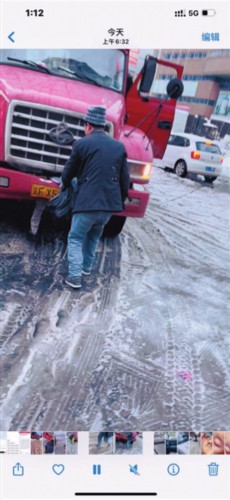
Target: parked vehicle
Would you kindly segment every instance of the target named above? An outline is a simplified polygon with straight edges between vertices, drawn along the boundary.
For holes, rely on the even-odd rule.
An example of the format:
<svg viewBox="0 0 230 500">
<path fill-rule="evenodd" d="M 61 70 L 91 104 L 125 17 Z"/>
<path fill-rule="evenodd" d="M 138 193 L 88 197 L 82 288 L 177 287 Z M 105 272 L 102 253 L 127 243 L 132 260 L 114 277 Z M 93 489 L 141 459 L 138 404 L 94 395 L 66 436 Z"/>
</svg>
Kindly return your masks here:
<svg viewBox="0 0 230 500">
<path fill-rule="evenodd" d="M 81 138 L 84 134 L 83 118 L 89 105 L 105 105 L 107 110 L 106 132 L 124 144 L 127 151 L 131 180 L 128 201 L 123 212 L 111 218 L 108 224 L 108 232 L 112 237 L 120 232 L 127 216 L 134 217 L 143 217 L 150 196 L 145 187 L 150 178 L 153 157 L 162 158 L 167 144 L 175 113 L 176 99 L 182 94 L 183 88 L 181 80 L 183 68 L 175 64 L 148 56 L 142 70 L 133 83 L 129 73 L 129 50 L 110 49 L 106 50 L 70 49 L 46 50 L 14 49 L 6 49 L 1 51 L 0 105 L 0 198 L 35 200 L 37 198 L 50 199 L 58 193 L 59 185 L 53 178 L 61 175 L 64 165 L 70 154 L 73 141 Z M 151 96 L 150 91 L 158 64 L 174 69 L 176 78 L 169 82 L 167 88 L 168 100 L 162 100 Z"/>
<path fill-rule="evenodd" d="M 221 173 L 223 158 L 218 144 L 202 137 L 183 133 L 178 134 L 171 134 L 168 143 L 165 153 L 160 166 L 164 168 L 172 169 L 179 177 L 184 177 L 189 173 L 202 174 L 207 182 L 212 183 Z"/>
</svg>

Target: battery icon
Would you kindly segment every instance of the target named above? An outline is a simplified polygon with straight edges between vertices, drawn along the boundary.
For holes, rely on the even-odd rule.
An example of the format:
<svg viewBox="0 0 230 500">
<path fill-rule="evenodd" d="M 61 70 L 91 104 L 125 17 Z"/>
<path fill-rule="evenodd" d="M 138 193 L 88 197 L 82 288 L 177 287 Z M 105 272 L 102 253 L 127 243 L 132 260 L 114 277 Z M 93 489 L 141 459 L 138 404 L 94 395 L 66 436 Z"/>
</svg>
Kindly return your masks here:
<svg viewBox="0 0 230 500">
<path fill-rule="evenodd" d="M 206 10 L 202 10 L 202 16 L 208 16 L 212 17 L 216 15 L 216 11 L 213 9 L 210 9 Z"/>
</svg>

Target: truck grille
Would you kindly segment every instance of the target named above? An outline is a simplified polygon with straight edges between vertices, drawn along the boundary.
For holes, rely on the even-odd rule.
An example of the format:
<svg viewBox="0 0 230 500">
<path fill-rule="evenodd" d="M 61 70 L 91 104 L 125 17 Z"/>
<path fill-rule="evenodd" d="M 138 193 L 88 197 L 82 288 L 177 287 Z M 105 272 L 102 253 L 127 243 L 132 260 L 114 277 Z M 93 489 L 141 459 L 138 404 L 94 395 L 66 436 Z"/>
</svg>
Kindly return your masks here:
<svg viewBox="0 0 230 500">
<path fill-rule="evenodd" d="M 74 112 L 68 111 L 64 111 L 59 108 L 44 107 L 34 104 L 14 101 L 11 105 L 9 113 L 6 135 L 7 140 L 6 149 L 6 161 L 22 165 L 28 165 L 34 169 L 40 169 L 55 172 L 61 172 L 65 163 L 69 157 L 72 148 L 71 144 L 62 146 L 53 142 L 50 138 L 49 134 L 50 130 L 56 127 L 63 121 L 68 126 L 73 135 L 75 140 L 77 140 L 84 136 L 84 125 L 83 116 Z M 106 131 L 111 134 L 112 132 L 112 124 L 106 124 Z"/>
</svg>

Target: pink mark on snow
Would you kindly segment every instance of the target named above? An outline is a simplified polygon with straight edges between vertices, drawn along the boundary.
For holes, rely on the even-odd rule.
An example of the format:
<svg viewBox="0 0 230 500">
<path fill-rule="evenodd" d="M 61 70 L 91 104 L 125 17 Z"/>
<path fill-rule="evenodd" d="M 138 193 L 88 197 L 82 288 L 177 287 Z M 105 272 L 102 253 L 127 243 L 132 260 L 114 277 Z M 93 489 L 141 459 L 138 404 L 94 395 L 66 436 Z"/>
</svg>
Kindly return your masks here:
<svg viewBox="0 0 230 500">
<path fill-rule="evenodd" d="M 188 371 L 179 371 L 178 370 L 177 375 L 184 380 L 186 380 L 190 381 L 192 378 L 191 373 Z"/>
</svg>

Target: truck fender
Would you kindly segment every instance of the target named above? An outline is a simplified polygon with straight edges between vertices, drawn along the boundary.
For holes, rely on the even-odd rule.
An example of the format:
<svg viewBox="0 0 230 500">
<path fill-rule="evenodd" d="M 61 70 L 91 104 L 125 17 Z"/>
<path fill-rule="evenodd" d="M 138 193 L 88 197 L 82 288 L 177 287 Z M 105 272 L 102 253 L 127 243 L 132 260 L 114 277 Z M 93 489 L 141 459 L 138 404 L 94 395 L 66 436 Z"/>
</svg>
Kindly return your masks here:
<svg viewBox="0 0 230 500">
<path fill-rule="evenodd" d="M 124 145 L 127 153 L 128 159 L 143 162 L 153 162 L 153 152 L 151 144 L 148 137 L 139 129 L 135 129 L 133 126 L 125 125 L 122 130 L 119 139 Z"/>
</svg>

